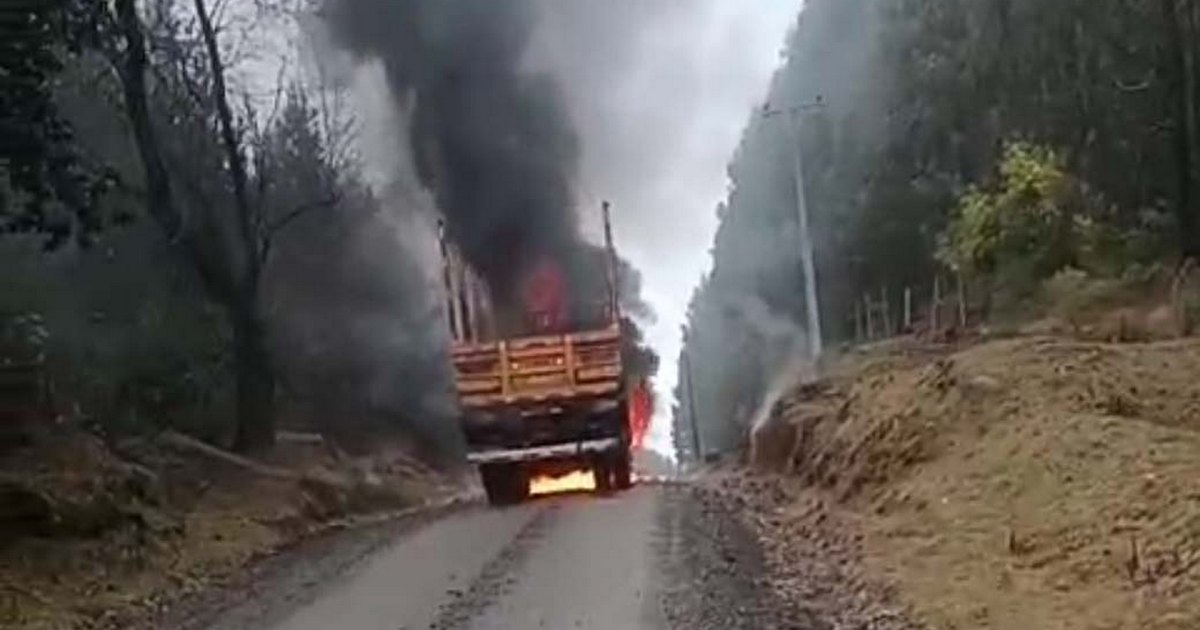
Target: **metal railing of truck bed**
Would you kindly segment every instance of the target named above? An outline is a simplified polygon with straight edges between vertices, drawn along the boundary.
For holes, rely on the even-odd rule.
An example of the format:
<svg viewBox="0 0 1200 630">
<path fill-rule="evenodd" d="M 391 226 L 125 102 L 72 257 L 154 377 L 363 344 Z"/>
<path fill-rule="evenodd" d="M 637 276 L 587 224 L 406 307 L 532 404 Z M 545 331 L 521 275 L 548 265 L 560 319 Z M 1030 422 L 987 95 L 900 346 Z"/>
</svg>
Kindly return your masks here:
<svg viewBox="0 0 1200 630">
<path fill-rule="evenodd" d="M 619 391 L 621 380 L 620 334 L 616 325 L 605 329 L 558 335 L 535 336 L 481 343 L 457 343 L 452 350 L 458 390 L 464 406 L 476 408 L 608 395 Z"/>
</svg>

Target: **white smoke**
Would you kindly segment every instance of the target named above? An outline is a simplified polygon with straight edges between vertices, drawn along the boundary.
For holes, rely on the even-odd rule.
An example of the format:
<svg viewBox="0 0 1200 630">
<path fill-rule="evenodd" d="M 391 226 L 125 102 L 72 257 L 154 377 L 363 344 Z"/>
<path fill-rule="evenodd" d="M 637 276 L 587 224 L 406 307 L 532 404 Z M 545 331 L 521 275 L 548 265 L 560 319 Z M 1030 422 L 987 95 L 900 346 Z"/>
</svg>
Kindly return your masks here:
<svg viewBox="0 0 1200 630">
<path fill-rule="evenodd" d="M 767 343 L 763 346 L 776 350 L 763 360 L 769 373 L 774 375 L 750 419 L 749 426 L 753 432 L 770 421 L 772 409 L 782 396 L 799 383 L 815 381 L 818 375 L 817 369 L 810 357 L 808 338 L 804 330 L 790 319 L 775 312 L 764 302 L 756 296 L 750 295 L 726 304 L 761 334 Z"/>
</svg>

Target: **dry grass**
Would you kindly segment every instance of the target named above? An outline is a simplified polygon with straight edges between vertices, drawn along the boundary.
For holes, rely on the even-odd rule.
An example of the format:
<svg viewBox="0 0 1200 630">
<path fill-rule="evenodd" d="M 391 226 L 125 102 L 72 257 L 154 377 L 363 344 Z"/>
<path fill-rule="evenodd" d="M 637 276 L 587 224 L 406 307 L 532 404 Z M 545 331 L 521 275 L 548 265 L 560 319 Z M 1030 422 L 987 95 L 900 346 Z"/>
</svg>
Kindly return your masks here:
<svg viewBox="0 0 1200 630">
<path fill-rule="evenodd" d="M 1022 338 L 981 344 L 955 353 L 892 352 L 849 371 L 827 406 L 831 411 L 807 430 L 808 443 L 798 450 L 797 469 L 809 484 L 829 491 L 862 519 L 864 560 L 872 572 L 897 585 L 901 596 L 933 629 L 986 628 L 999 630 L 1143 628 L 1169 630 L 1200 627 L 1200 384 L 1200 340 L 1118 345 L 1045 338 Z"/>
<path fill-rule="evenodd" d="M 55 435 L 32 448 L 0 459 L 0 472 L 23 479 L 55 499 L 72 496 L 88 515 L 92 504 L 104 505 L 105 522 L 97 532 L 82 532 L 52 527 L 27 532 L 0 545 L 0 627 L 29 630 L 122 627 L 124 620 L 233 575 L 255 558 L 275 552 L 352 514 L 399 508 L 446 489 L 437 486 L 444 481 L 400 450 L 386 451 L 369 460 L 334 457 L 321 449 L 275 454 L 299 479 L 264 477 L 145 442 L 125 455 L 148 465 L 133 468 L 151 476 L 152 491 L 131 482 L 129 459 L 117 457 L 94 438 L 78 435 Z M 347 481 L 341 485 L 312 483 L 313 478 L 339 478 Z M 373 478 L 369 487 L 355 480 L 365 474 Z"/>
</svg>

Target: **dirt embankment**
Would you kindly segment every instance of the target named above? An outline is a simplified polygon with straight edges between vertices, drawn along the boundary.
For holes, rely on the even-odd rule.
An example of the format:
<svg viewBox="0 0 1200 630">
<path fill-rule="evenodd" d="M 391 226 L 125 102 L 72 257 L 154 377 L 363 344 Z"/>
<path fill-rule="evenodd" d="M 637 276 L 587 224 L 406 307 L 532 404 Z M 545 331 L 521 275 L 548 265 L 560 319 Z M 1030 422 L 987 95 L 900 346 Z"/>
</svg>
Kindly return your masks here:
<svg viewBox="0 0 1200 630">
<path fill-rule="evenodd" d="M 450 480 L 418 462 L 402 444 L 382 448 L 370 456 L 352 457 L 312 436 L 288 436 L 267 458 L 249 461 L 173 433 L 112 447 L 83 432 L 52 428 L 26 445 L 0 454 L 0 627 L 34 629 L 124 627 L 179 600 L 237 576 L 247 565 L 316 534 L 370 518 L 381 518 L 457 491 Z"/>
<path fill-rule="evenodd" d="M 824 572 L 868 603 L 858 620 L 889 613 L 891 602 L 909 608 L 914 621 L 929 628 L 1019 630 L 1033 628 L 1182 630 L 1200 626 L 1200 341 L 1190 340 L 1135 344 L 1088 343 L 1054 338 L 1016 338 L 953 349 L 903 344 L 841 368 L 828 382 L 799 389 L 776 406 L 780 428 L 763 443 L 776 446 L 767 458 L 788 474 L 764 478 L 731 476 L 722 483 L 744 496 L 770 545 L 781 586 L 801 596 L 816 586 L 803 575 Z"/>
</svg>

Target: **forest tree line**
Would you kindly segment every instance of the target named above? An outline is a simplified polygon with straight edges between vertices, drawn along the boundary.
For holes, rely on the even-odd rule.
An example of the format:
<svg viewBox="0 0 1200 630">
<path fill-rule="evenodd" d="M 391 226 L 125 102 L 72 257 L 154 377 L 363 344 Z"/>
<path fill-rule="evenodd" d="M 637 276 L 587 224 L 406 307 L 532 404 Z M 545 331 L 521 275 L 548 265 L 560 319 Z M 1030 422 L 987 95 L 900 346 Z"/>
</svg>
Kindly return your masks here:
<svg viewBox="0 0 1200 630">
<path fill-rule="evenodd" d="M 367 184 L 355 147 L 356 121 L 349 115 L 347 86 L 298 61 L 304 46 L 275 41 L 310 34 L 312 3 L 279 0 L 243 4 L 210 0 L 59 0 L 6 3 L 0 14 L 0 139 L 0 362 L 42 364 L 53 382 L 55 413 L 109 436 L 175 427 L 246 452 L 270 447 L 282 416 L 294 426 L 335 434 L 398 426 L 446 448 L 456 444 L 441 314 L 413 249 L 399 244 L 416 232 Z"/>
<path fill-rule="evenodd" d="M 531 3 L 358 0 L 53 0 L 20 0 L 0 8 L 0 360 L 0 379 L 34 365 L 53 386 L 52 414 L 112 437 L 176 428 L 245 453 L 269 450 L 281 427 L 319 432 L 340 442 L 371 443 L 373 432 L 390 431 L 418 438 L 448 456 L 460 451 L 437 225 L 486 279 L 494 303 L 516 306 L 527 273 L 544 257 L 562 267 L 581 306 L 600 302 L 606 290 L 606 251 L 584 239 L 574 198 L 580 155 L 576 130 L 552 78 L 526 72 L 522 59 L 539 17 Z M 641 276 L 627 261 L 617 260 L 627 372 L 639 380 L 651 378 L 659 363 L 638 326 L 652 314 L 641 296 Z"/>
<path fill-rule="evenodd" d="M 681 366 L 688 367 L 675 391 L 674 444 L 685 460 L 695 451 L 694 417 L 705 452 L 735 446 L 775 374 L 807 347 L 792 154 L 799 145 L 815 246 L 817 286 L 827 348 L 855 340 L 855 310 L 865 294 L 887 298 L 897 309 L 905 286 L 927 296 L 934 277 L 963 278 L 987 309 L 1000 310 L 1033 298 L 1057 274 L 1113 278 L 1142 276 L 1200 254 L 1197 203 L 1200 199 L 1200 4 L 1189 0 L 808 0 L 791 33 L 762 111 L 753 111 L 729 168 L 729 195 L 717 210 L 720 221 L 712 252 L 714 263 L 691 300 Z M 785 116 L 764 115 L 799 107 L 794 134 Z"/>
</svg>

